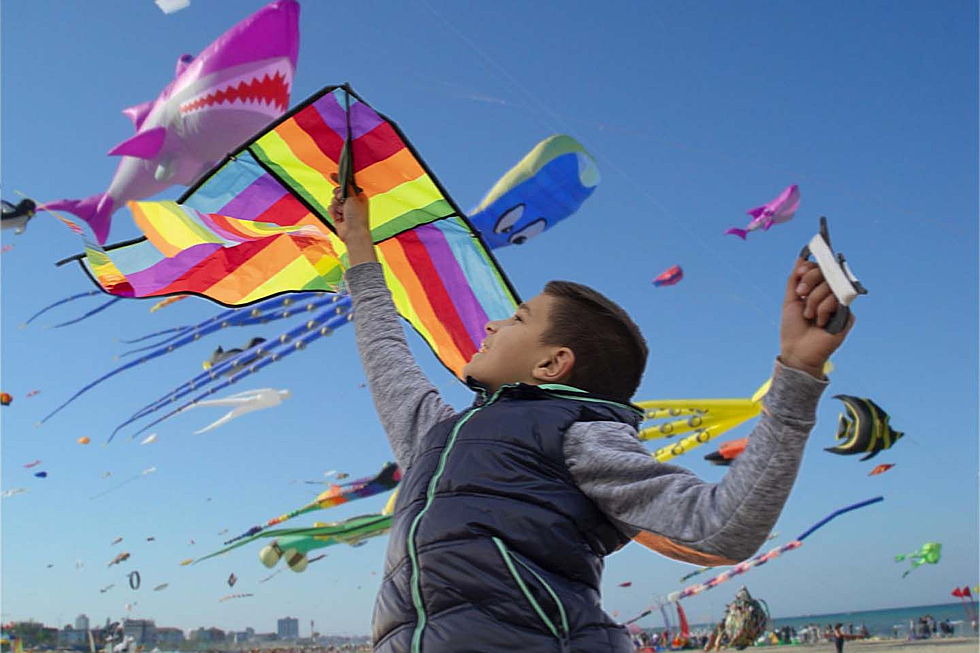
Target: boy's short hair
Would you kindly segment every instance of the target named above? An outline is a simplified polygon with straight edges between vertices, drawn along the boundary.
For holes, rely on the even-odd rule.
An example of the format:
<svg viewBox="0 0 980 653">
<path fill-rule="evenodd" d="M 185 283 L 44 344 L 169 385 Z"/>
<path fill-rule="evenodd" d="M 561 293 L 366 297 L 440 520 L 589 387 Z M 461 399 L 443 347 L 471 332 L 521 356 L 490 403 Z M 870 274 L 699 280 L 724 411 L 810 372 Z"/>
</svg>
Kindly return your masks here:
<svg viewBox="0 0 980 653">
<path fill-rule="evenodd" d="M 622 308 L 598 292 L 584 285 L 567 281 L 549 281 L 542 292 L 555 299 L 550 314 L 550 325 L 542 337 L 544 344 L 566 346 L 575 353 L 575 363 L 566 384 L 627 403 L 638 388 L 646 364 L 648 349 L 644 338 L 639 328 Z"/>
</svg>

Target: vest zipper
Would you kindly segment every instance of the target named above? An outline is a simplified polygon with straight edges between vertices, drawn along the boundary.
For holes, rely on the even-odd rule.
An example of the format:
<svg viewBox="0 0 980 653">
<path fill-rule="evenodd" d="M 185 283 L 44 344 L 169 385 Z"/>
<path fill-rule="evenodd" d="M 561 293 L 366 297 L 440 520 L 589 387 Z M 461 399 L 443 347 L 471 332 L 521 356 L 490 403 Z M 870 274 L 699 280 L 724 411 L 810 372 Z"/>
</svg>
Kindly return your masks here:
<svg viewBox="0 0 980 653">
<path fill-rule="evenodd" d="M 564 643 L 568 636 L 569 630 L 566 614 L 562 603 L 557 595 L 547 582 L 536 572 L 521 560 L 512 556 L 504 543 L 497 537 L 491 538 L 498 549 L 511 575 L 534 610 L 555 638 L 560 640 Z M 558 628 L 545 613 L 538 602 L 533 596 L 513 564 L 514 560 L 534 576 L 537 581 L 542 585 L 555 603 L 558 609 L 561 623 Z"/>
<path fill-rule="evenodd" d="M 426 503 L 413 520 L 407 536 L 407 546 L 412 567 L 411 582 L 411 591 L 413 603 L 417 614 L 417 624 L 413 633 L 411 644 L 411 653 L 421 653 L 421 638 L 427 619 L 424 606 L 422 602 L 420 586 L 420 571 L 417 552 L 414 541 L 416 532 L 421 519 L 434 500 L 435 490 L 459 431 L 466 422 L 477 412 L 493 403 L 504 389 L 510 387 L 515 387 L 514 384 L 505 384 L 500 387 L 490 398 L 483 403 L 470 409 L 457 423 L 454 427 L 439 460 L 437 467 L 430 480 L 426 493 Z M 486 391 L 480 390 L 481 398 L 486 399 Z"/>
</svg>

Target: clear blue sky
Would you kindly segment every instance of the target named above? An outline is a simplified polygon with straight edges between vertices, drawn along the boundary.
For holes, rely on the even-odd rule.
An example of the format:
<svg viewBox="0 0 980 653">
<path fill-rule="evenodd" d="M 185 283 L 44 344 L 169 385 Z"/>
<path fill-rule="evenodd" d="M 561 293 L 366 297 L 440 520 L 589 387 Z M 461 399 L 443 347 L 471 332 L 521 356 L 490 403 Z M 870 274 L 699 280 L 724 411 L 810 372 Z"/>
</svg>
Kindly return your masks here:
<svg viewBox="0 0 980 653">
<path fill-rule="evenodd" d="M 590 3 L 306 2 L 302 5 L 300 59 L 292 97 L 294 104 L 328 83 L 347 81 L 378 109 L 396 120 L 462 206 L 474 206 L 495 180 L 536 142 L 554 132 L 571 133 L 595 154 L 604 180 L 578 215 L 525 246 L 498 251 L 499 260 L 525 298 L 554 277 L 589 283 L 625 305 L 645 331 L 653 353 L 638 398 L 748 396 L 769 374 L 777 349 L 777 316 L 786 273 L 823 214 L 830 217 L 833 238 L 872 293 L 855 305 L 859 323 L 841 352 L 793 493 L 777 526 L 782 543 L 839 506 L 883 493 L 886 502 L 840 519 L 789 555 L 744 577 L 778 616 L 945 602 L 953 586 L 977 583 L 977 2 L 689 2 Z M 96 300 L 67 307 L 25 330 L 17 327 L 39 307 L 90 287 L 77 268 L 54 268 L 54 261 L 79 251 L 79 240 L 56 220 L 41 215 L 21 237 L 3 233 L 2 278 L 2 389 L 16 396 L 2 414 L 2 487 L 31 490 L 2 502 L 2 617 L 63 625 L 83 611 L 95 621 L 126 616 L 154 618 L 160 626 L 274 629 L 277 617 L 300 617 L 302 631 L 367 633 L 385 547 L 383 538 L 356 549 L 338 547 L 300 576 L 286 571 L 266 583 L 255 546 L 186 569 L 177 562 L 217 548 L 221 529 L 241 530 L 312 499 L 316 487 L 295 483 L 334 468 L 365 476 L 389 459 L 348 328 L 273 366 L 240 387 L 291 388 L 294 397 L 277 409 L 249 416 L 200 437 L 191 433 L 222 414 L 200 408 L 160 426 L 158 442 L 144 447 L 126 438 L 101 446 L 112 427 L 135 409 L 197 373 L 214 346 L 239 346 L 252 336 L 275 337 L 286 325 L 225 331 L 110 381 L 39 429 L 33 423 L 82 385 L 115 365 L 121 339 L 204 319 L 218 309 L 193 299 L 151 315 L 148 302 L 124 302 L 75 327 L 44 329 L 96 305 Z M 181 53 L 197 53 L 228 27 L 264 4 L 258 0 L 194 0 L 190 7 L 167 17 L 151 2 L 9 0 L 2 4 L 2 182 L 4 199 L 82 197 L 105 190 L 116 166 L 105 152 L 132 132 L 120 109 L 157 97 Z M 605 605 L 625 619 L 673 589 L 688 568 L 632 545 L 607 560 Z M 904 439 L 870 463 L 828 454 L 841 406 L 832 393 L 871 396 L 890 412 Z M 722 232 L 792 182 L 801 186 L 803 201 L 795 221 L 741 241 Z M 932 540 L 945 545 L 941 564 L 920 568 L 904 580 L 892 556 Z M 715 618 L 738 585 L 731 583 L 684 604 L 694 622 Z M 468 395 L 419 344 L 419 359 L 449 400 L 463 407 Z M 381 497 L 344 506 L 317 518 L 329 520 L 380 510 Z M 649 279 L 675 263 L 687 274 L 676 287 L 655 289 Z M 698 452 L 681 461 L 710 481 L 722 477 Z M 95 501 L 88 498 L 152 465 L 159 470 Z M 125 212 L 119 212 L 112 241 L 136 235 Z M 36 458 L 50 477 L 36 480 L 22 465 Z M 884 476 L 866 477 L 877 461 L 898 465 Z M 125 574 L 141 571 L 143 589 L 129 590 Z M 133 554 L 125 565 L 105 567 L 121 549 Z M 229 592 L 253 592 L 254 598 L 218 603 Z M 241 579 L 232 590 L 224 582 L 231 571 Z"/>
</svg>

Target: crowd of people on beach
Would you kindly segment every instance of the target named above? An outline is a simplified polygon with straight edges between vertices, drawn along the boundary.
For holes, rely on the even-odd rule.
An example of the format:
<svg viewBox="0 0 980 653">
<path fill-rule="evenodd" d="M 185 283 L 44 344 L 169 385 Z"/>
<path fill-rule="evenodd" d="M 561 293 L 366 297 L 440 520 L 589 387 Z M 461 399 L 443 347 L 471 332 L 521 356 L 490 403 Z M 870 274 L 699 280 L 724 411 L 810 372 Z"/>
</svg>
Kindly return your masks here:
<svg viewBox="0 0 980 653">
<path fill-rule="evenodd" d="M 921 639 L 928 639 L 934 637 L 949 637 L 953 636 L 955 629 L 954 625 L 948 617 L 942 621 L 937 621 L 932 615 L 928 614 L 919 617 L 917 620 L 911 619 L 909 621 L 907 638 L 910 640 Z"/>
<path fill-rule="evenodd" d="M 845 641 L 868 639 L 873 637 L 866 624 L 821 624 L 814 622 L 798 628 L 787 625 L 768 630 L 755 641 L 757 646 L 834 644 L 842 651 Z M 637 652 L 652 653 L 656 651 L 675 650 L 715 650 L 728 647 L 726 641 L 712 641 L 712 634 L 707 630 L 692 630 L 690 636 L 685 638 L 668 630 L 649 632 L 634 628 L 631 634 Z M 928 614 L 909 621 L 906 639 L 913 640 L 954 637 L 956 624 L 949 618 L 938 620 Z M 902 637 L 900 626 L 896 626 L 892 636 L 897 639 Z"/>
</svg>

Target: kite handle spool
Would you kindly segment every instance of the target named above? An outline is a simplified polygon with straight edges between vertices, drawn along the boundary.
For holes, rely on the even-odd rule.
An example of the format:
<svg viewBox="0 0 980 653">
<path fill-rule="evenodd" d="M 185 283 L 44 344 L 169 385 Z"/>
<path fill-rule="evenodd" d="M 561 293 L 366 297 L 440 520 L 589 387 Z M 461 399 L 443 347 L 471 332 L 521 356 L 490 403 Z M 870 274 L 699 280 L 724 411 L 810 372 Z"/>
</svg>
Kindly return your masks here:
<svg viewBox="0 0 980 653">
<path fill-rule="evenodd" d="M 801 251 L 800 258 L 807 259 L 812 255 L 840 305 L 824 328 L 829 334 L 837 334 L 844 330 L 850 317 L 849 305 L 857 296 L 868 292 L 861 284 L 850 269 L 842 253 L 835 254 L 831 246 L 826 216 L 820 218 L 820 230 Z"/>
</svg>

